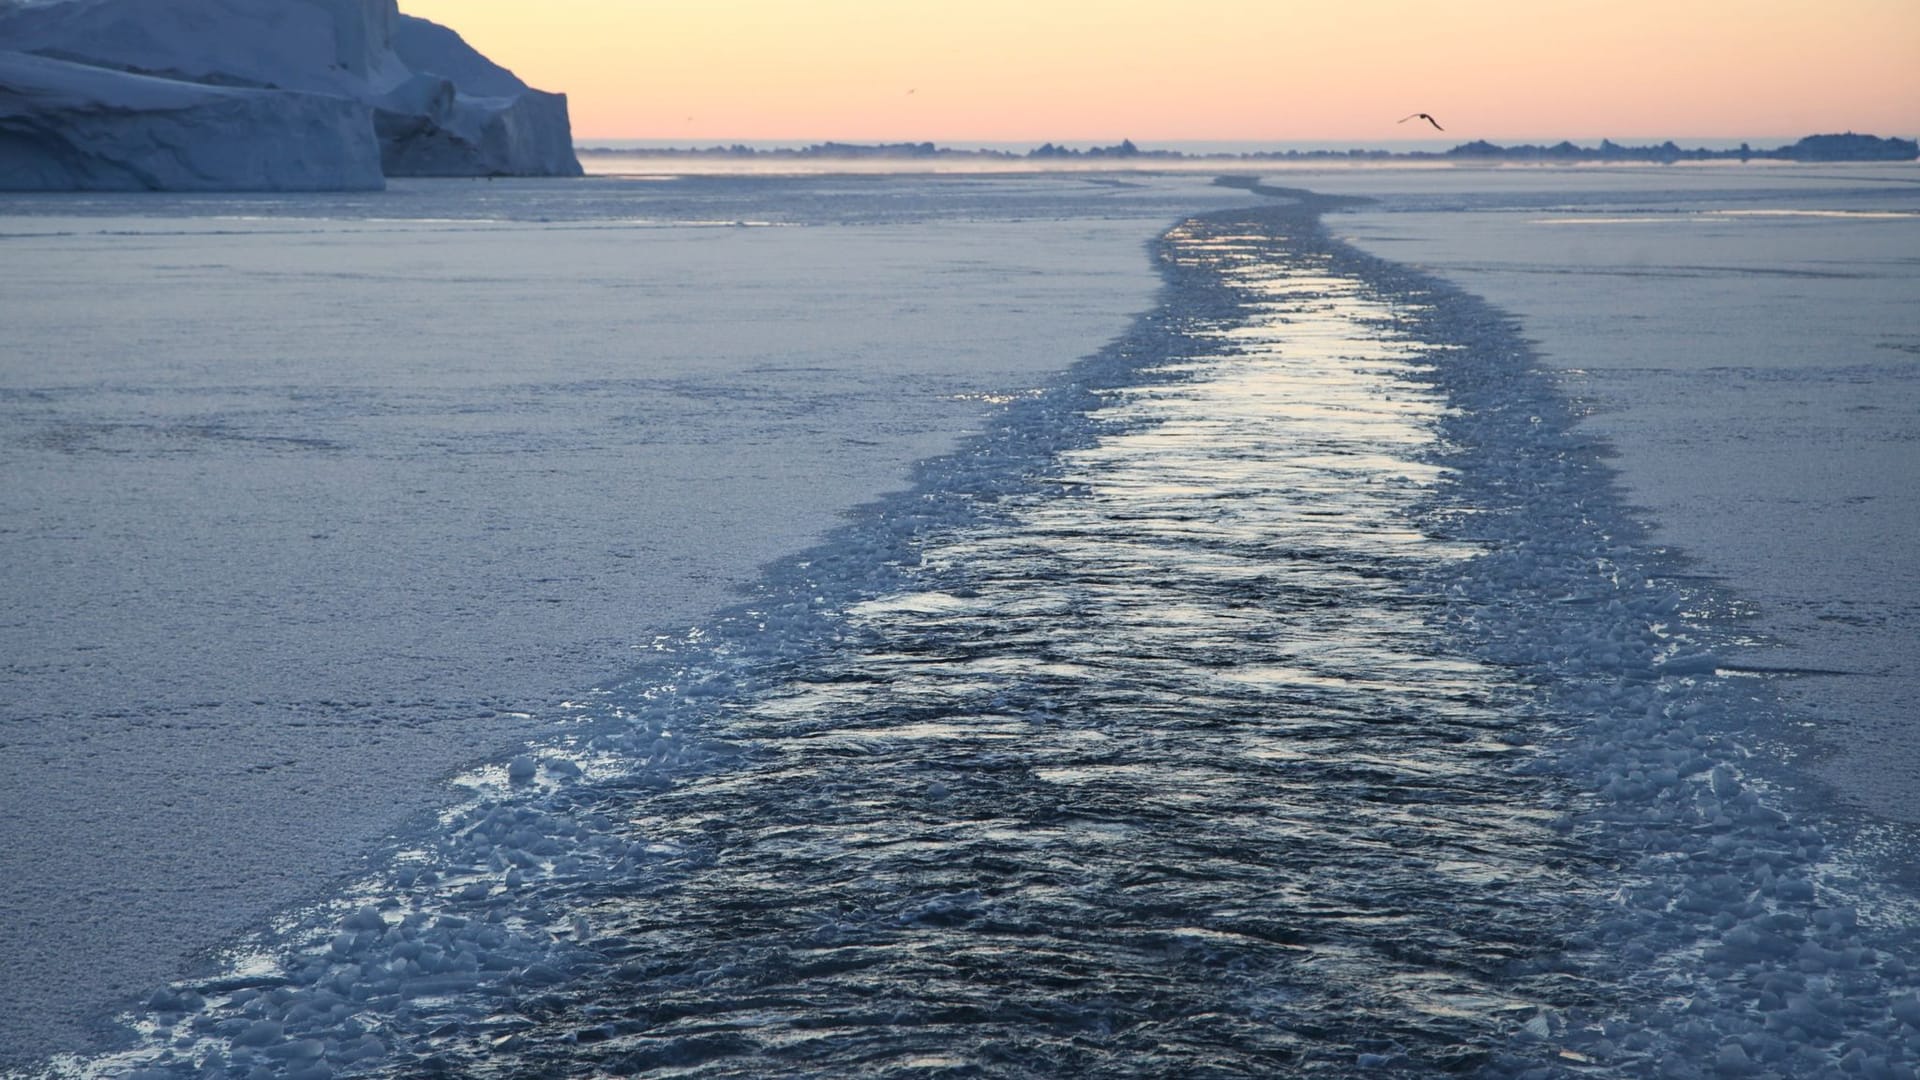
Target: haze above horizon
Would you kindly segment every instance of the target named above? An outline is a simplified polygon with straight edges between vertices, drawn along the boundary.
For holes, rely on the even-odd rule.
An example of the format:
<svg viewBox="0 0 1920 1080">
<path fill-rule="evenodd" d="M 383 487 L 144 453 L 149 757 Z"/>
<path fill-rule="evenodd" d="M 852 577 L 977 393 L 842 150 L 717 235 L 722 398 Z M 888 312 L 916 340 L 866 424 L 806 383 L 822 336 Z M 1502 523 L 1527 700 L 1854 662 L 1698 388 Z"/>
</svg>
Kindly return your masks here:
<svg viewBox="0 0 1920 1080">
<path fill-rule="evenodd" d="M 1920 124 L 1920 10 L 1911 0 L 1833 0 L 1817 9 L 1787 0 L 1710 1 L 1681 5 L 1648 0 L 1530 5 L 1470 0 L 1440 8 L 1407 0 L 1375 0 L 1361 7 L 1268 0 L 1203 0 L 1176 10 L 1160 3 L 1004 0 L 907 5 L 881 0 L 733 0 L 639 5 L 626 0 L 554 0 L 536 9 L 520 0 L 402 0 L 403 11 L 452 26 L 478 48 L 537 87 L 568 92 L 577 139 L 1013 142 L 1424 140 L 1443 134 L 1396 121 L 1412 112 L 1431 112 L 1459 140 L 1754 138 L 1848 130 L 1909 138 Z"/>
</svg>

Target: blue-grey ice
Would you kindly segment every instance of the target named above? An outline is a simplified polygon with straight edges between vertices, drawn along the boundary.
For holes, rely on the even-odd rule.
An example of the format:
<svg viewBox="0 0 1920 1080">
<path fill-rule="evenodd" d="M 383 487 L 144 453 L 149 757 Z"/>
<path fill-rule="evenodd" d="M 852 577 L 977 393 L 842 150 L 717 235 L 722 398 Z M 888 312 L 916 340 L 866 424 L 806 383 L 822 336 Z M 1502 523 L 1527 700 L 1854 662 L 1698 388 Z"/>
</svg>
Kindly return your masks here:
<svg viewBox="0 0 1920 1080">
<path fill-rule="evenodd" d="M 400 12 L 395 0 L 34 0 L 0 5 L 0 190 L 378 190 L 385 176 L 580 176 L 564 95 L 535 90 L 467 45 L 454 30 Z"/>
</svg>

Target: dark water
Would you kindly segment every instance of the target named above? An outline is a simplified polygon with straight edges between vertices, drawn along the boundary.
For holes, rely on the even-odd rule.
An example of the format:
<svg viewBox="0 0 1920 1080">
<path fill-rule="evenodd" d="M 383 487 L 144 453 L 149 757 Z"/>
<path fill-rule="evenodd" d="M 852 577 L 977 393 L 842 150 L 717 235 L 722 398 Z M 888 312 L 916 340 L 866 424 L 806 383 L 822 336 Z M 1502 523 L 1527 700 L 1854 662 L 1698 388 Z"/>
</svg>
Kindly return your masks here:
<svg viewBox="0 0 1920 1080">
<path fill-rule="evenodd" d="M 915 489 L 867 509 L 825 546 L 774 568 L 752 602 L 660 655 L 634 682 L 582 699 L 571 732 L 534 755 L 469 777 L 473 798 L 412 839 L 348 898 L 290 919 L 214 976 L 163 992 L 141 1020 L 146 1049 L 93 1067 L 156 1066 L 169 1075 L 1233 1076 L 1391 1074 L 1818 1075 L 1860 1049 L 1854 1074 L 1906 1076 L 1912 977 L 1811 881 L 1820 838 L 1757 801 L 1691 717 L 1716 703 L 1712 658 L 1680 630 L 1696 597 L 1646 576 L 1646 555 L 1609 500 L 1604 472 L 1498 315 L 1400 283 L 1326 241 L 1310 204 L 1192 218 L 1162 239 L 1163 303 L 1058 386 L 1012 399 L 958 455 L 926 464 Z"/>
<path fill-rule="evenodd" d="M 600 972 L 544 997 L 491 1069 L 583 1074 L 700 1062 L 709 1073 L 828 1072 L 1079 1074 L 1135 1068 L 1169 1074 L 1261 1074 L 1283 1064 L 1352 1066 L 1362 1052 L 1415 1054 L 1435 1064 L 1471 1064 L 1494 1021 L 1551 993 L 1555 897 L 1572 891 L 1565 843 L 1543 825 L 1546 790 L 1508 768 L 1525 725 L 1494 705 L 1495 673 L 1447 653 L 1431 625 L 1430 564 L 1466 553 L 1422 536 L 1407 518 L 1411 498 L 1436 472 L 1418 460 L 1440 402 L 1414 378 L 1422 346 L 1393 330 L 1391 311 L 1311 258 L 1275 259 L 1285 241 L 1229 221 L 1195 222 L 1166 239 L 1178 289 L 1204 290 L 1215 315 L 1177 325 L 1149 360 L 1091 386 L 1079 444 L 1019 463 L 1036 469 L 1006 494 L 960 490 L 982 503 L 917 535 L 893 588 L 846 611 L 832 641 L 742 694 L 704 728 L 739 759 L 646 800 L 603 803 L 638 835 L 683 853 L 681 865 L 584 908 Z M 472 1062 L 489 1056 L 470 1041 L 442 1052 Z"/>
</svg>

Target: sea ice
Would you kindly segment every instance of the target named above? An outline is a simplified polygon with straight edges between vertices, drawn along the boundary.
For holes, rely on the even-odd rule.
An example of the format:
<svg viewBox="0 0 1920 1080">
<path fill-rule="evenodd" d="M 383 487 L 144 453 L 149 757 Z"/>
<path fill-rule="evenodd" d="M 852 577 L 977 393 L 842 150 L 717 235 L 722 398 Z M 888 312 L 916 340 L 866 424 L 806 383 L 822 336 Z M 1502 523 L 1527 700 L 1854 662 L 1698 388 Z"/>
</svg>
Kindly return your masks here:
<svg viewBox="0 0 1920 1080">
<path fill-rule="evenodd" d="M 294 927 L 270 988 L 213 980 L 180 987 L 210 1004 L 173 1043 L 171 1019 L 143 1054 L 213 1054 L 260 1023 L 282 1023 L 279 1041 L 245 1052 L 291 1069 L 344 1015 L 384 1016 L 393 1052 L 415 1062 L 600 1059 L 624 1067 L 699 1053 L 635 986 L 685 995 L 668 1018 L 742 1016 L 719 1053 L 751 1053 L 771 985 L 805 977 L 810 1008 L 848 971 L 852 1017 L 872 1015 L 867 969 L 905 963 L 916 981 L 894 1007 L 951 1009 L 940 993 L 916 999 L 924 976 L 964 994 L 976 971 L 918 964 L 915 948 L 952 934 L 1015 935 L 1019 947 L 980 949 L 999 976 L 1056 933 L 1074 961 L 992 986 L 978 1023 L 1065 1028 L 1098 1053 L 1147 1027 L 1156 1054 L 1206 1009 L 1176 1009 L 1164 1025 L 1129 1023 L 1165 1007 L 1163 988 L 1223 994 L 1230 1048 L 1295 1034 L 1261 1003 L 1312 1000 L 1315 973 L 1342 973 L 1343 942 L 1381 993 L 1332 997 L 1339 1024 L 1372 1007 L 1421 1037 L 1406 1055 L 1475 1053 L 1489 1075 L 1537 1075 L 1547 1061 L 1664 1074 L 1907 1075 L 1911 930 L 1855 909 L 1829 864 L 1817 814 L 1784 814 L 1727 730 L 1747 705 L 1709 657 L 1717 586 L 1689 582 L 1633 521 L 1573 407 L 1496 310 L 1431 278 L 1329 244 L 1277 212 L 1186 235 L 1197 266 L 1277 225 L 1271 266 L 1253 259 L 1219 280 L 1275 288 L 1266 305 L 1188 296 L 1036 399 L 1017 398 L 988 431 L 824 545 L 775 567 L 743 608 L 682 641 L 684 666 L 596 701 L 561 741 L 591 779 L 577 790 L 525 759 L 463 778 L 473 797 L 409 840 L 421 846 Z M 1097 821 L 1138 839 L 1120 850 L 1080 846 L 1061 885 L 1051 858 Z M 1340 1030 L 1342 1061 L 1397 1067 L 1402 1046 Z M 796 968 L 783 960 L 808 948 L 869 948 L 852 968 Z M 1421 1008 L 1429 986 L 1466 984 L 1466 1007 Z M 959 757 L 929 757 L 922 738 L 964 727 Z M 1482 902 L 1496 932 L 1478 945 L 1462 909 Z M 1002 716 L 1024 739 L 1003 751 L 981 718 Z M 939 801 L 917 798 L 932 775 L 967 778 Z M 1207 339 L 1210 317 L 1244 310 L 1259 316 Z M 581 902 L 605 938 L 582 949 Z M 1107 992 L 1122 969 L 1152 991 Z M 796 913 L 784 882 L 818 885 Z M 1039 887 L 1006 872 L 1039 857 Z M 1171 323 L 1201 327 L 1162 353 Z M 1002 1012 L 1010 988 L 1041 1004 Z M 1061 995 L 1054 976 L 1101 991 Z M 1290 225 L 1315 242 L 1283 247 Z"/>
<path fill-rule="evenodd" d="M 1141 247 L 1186 208 L 1243 198 L 1192 181 L 1092 184 L 1071 177 L 982 179 L 395 182 L 384 192 L 344 195 L 0 197 L 0 416 L 8 567 L 0 608 L 35 616 L 1 623 L 0 868 L 11 883 L 0 908 L 0 1060 L 85 1044 L 88 1018 L 150 994 L 191 956 L 349 871 L 358 852 L 447 796 L 439 779 L 579 712 L 562 701 L 624 671 L 638 651 L 731 600 L 761 565 L 809 543 L 850 507 L 907 482 L 911 462 L 943 452 L 996 401 L 1099 347 L 1150 301 L 1157 281 Z M 674 733 L 657 729 L 632 751 L 665 765 L 690 753 Z M 548 758 L 529 789 L 564 780 L 565 767 Z M 759 220 L 806 227 L 715 228 L 706 222 Z"/>
<path fill-rule="evenodd" d="M 1583 427 L 1609 445 L 1613 465 L 1659 539 L 1692 560 L 1692 573 L 1726 582 L 1755 631 L 1711 660 L 1782 684 L 1794 714 L 1778 737 L 1848 803 L 1894 821 L 1920 825 L 1920 751 L 1911 704 L 1920 694 L 1920 562 L 1912 556 L 1920 521 L 1920 447 L 1920 275 L 1910 253 L 1920 248 L 1920 194 L 1906 165 L 1809 165 L 1742 168 L 1358 170 L 1308 173 L 1296 182 L 1380 200 L 1376 205 L 1328 219 L 1335 233 L 1377 256 L 1437 272 L 1516 317 L 1587 414 Z M 1661 664 L 1672 675 L 1710 658 L 1673 655 Z"/>
</svg>

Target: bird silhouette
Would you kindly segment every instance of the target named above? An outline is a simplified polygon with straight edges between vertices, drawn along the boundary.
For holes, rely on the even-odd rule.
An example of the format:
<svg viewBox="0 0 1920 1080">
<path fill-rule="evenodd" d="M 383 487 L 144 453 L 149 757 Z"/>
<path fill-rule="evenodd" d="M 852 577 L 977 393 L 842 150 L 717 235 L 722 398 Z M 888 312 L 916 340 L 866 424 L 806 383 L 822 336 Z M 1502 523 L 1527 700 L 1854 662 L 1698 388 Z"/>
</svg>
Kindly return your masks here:
<svg viewBox="0 0 1920 1080">
<path fill-rule="evenodd" d="M 1410 120 L 1417 119 L 1422 119 L 1428 122 L 1437 130 L 1445 130 L 1430 114 L 1423 112 L 1417 112 L 1401 119 L 1398 123 L 1404 123 Z"/>
</svg>

